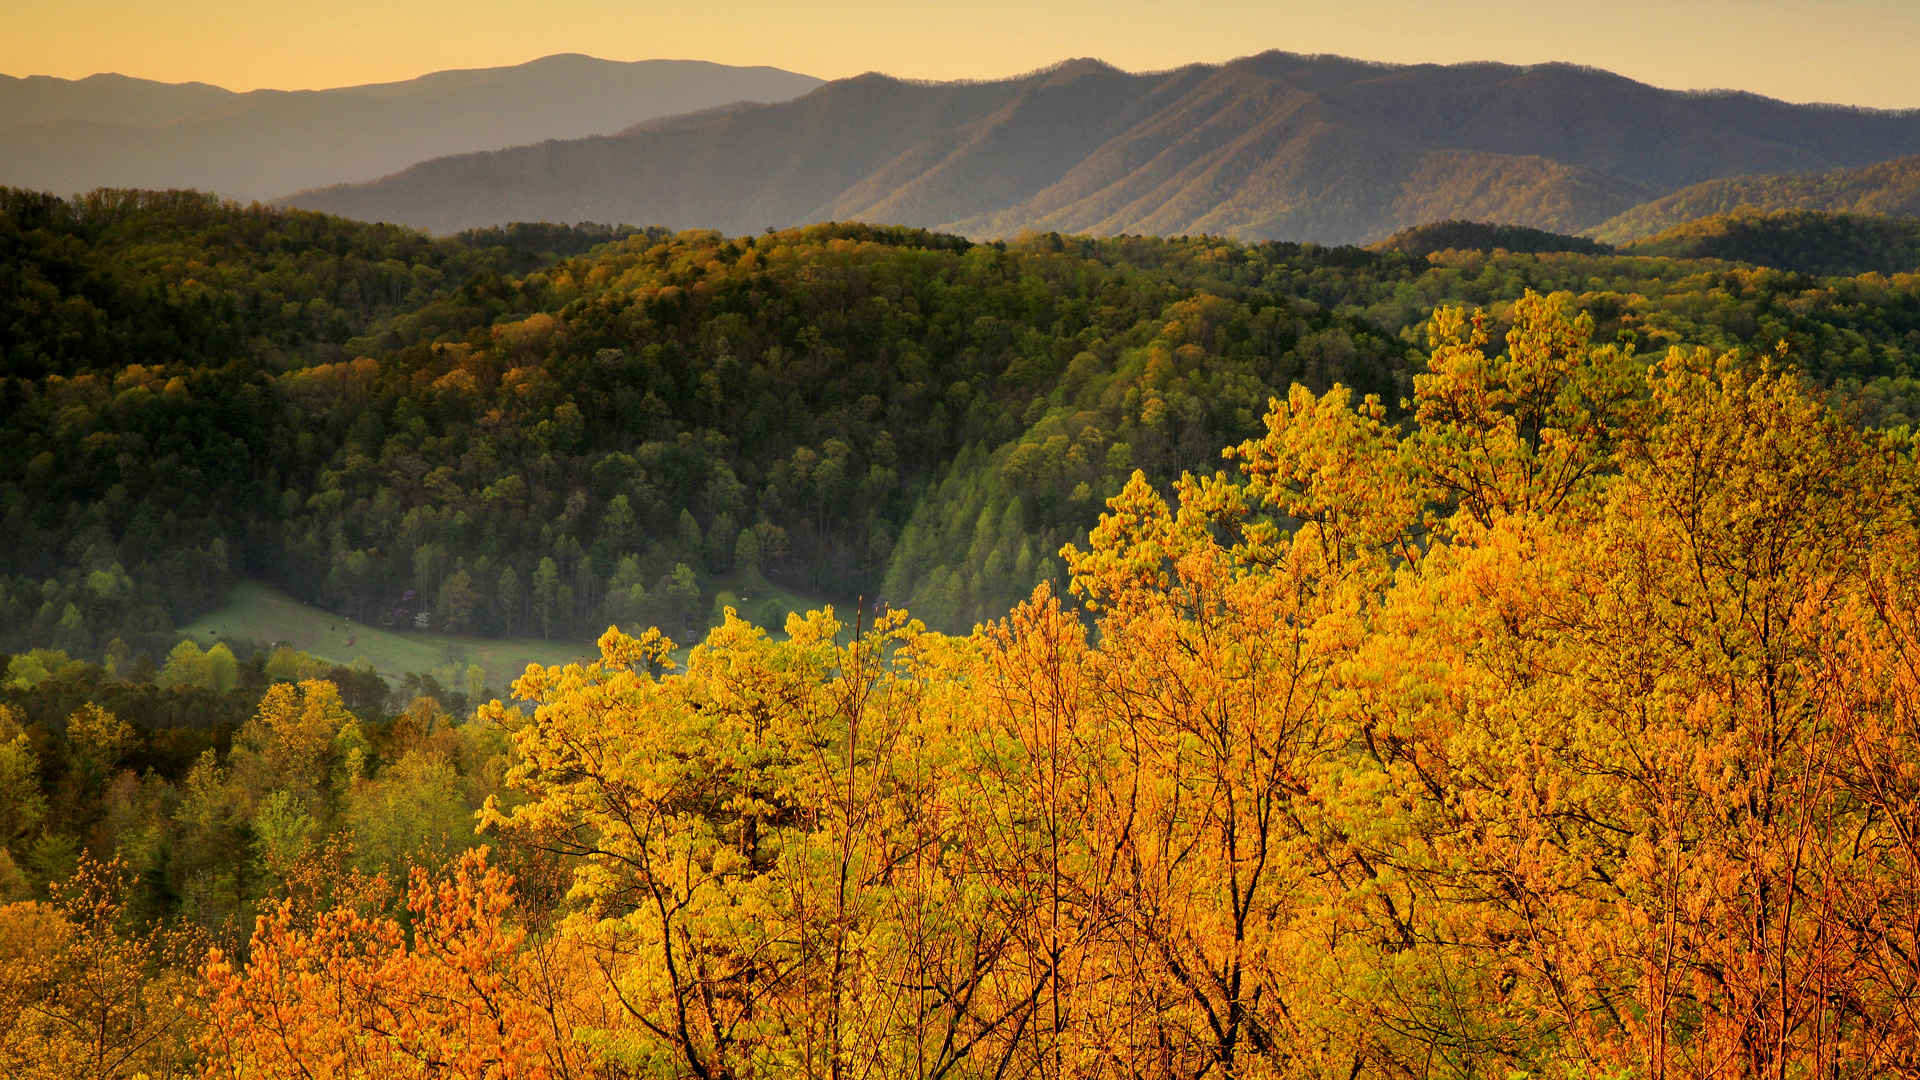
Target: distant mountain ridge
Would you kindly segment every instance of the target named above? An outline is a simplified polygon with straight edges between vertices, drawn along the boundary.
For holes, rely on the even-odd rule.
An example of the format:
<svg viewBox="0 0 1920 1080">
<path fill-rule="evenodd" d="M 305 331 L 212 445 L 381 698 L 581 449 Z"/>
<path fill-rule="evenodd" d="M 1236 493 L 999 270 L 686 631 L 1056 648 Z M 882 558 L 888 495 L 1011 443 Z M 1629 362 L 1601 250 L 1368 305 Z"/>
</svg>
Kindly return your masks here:
<svg viewBox="0 0 1920 1080">
<path fill-rule="evenodd" d="M 1920 114 L 1788 104 L 1743 93 L 1684 93 L 1657 89 L 1606 72 L 1566 65 L 1391 65 L 1272 51 L 1226 63 L 1135 75 L 1094 60 L 1074 60 L 1021 77 L 991 82 L 918 83 L 872 74 L 828 83 L 791 102 L 724 108 L 637 124 L 616 135 L 429 160 L 378 182 L 302 192 L 291 205 L 443 231 L 513 220 L 657 223 L 739 232 L 831 219 L 922 225 L 993 238 L 1031 229 L 1100 233 L 1218 233 L 1250 238 L 1366 243 L 1421 222 L 1464 218 L 1575 233 L 1684 186 L 1725 176 L 1852 167 L 1920 151 Z"/>
<path fill-rule="evenodd" d="M 615 131 L 648 119 L 738 102 L 789 100 L 821 84 L 818 78 L 765 67 L 736 67 L 686 60 L 608 61 L 577 54 L 561 54 L 510 67 L 440 71 L 407 81 L 308 91 L 260 90 L 242 94 L 201 83 L 169 84 L 108 74 L 71 81 L 42 76 L 0 78 L 0 184 L 67 194 L 99 187 L 194 188 L 242 199 L 271 199 L 306 187 L 377 178 L 429 157 Z"/>
</svg>

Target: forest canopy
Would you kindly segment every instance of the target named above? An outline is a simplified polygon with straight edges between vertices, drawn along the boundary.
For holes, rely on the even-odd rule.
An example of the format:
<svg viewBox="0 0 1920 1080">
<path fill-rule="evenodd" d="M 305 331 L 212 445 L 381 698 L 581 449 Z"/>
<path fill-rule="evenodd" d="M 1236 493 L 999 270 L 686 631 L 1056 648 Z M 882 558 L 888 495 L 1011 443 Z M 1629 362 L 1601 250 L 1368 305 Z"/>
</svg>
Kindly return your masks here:
<svg viewBox="0 0 1920 1080">
<path fill-rule="evenodd" d="M 1437 309 L 1403 410 L 1341 384 L 1270 399 L 1258 430 L 1164 489 L 1136 468 L 1061 558 L 1063 577 L 963 638 L 930 631 L 906 611 L 792 614 L 778 635 L 728 613 L 681 662 L 668 635 L 607 630 L 593 662 L 527 670 L 513 694 L 456 723 L 423 701 L 382 723 L 363 722 L 325 679 L 273 682 L 226 746 L 202 751 L 179 786 L 126 765 L 153 738 L 93 706 L 52 727 L 5 712 L 0 767 L 63 777 L 53 800 L 85 792 L 174 852 L 153 871 L 89 863 L 47 896 L 0 907 L 0 951 L 0 1063 L 17 1073 L 506 1077 L 1599 1075 L 1720 1077 L 1901 1075 L 1917 1069 L 1920 781 L 1909 764 L 1920 715 L 1920 463 L 1911 434 L 1863 428 L 1777 353 L 1695 346 L 1639 351 L 1563 298 L 1527 293 L 1507 313 Z M 168 879 L 198 918 L 126 927 L 125 907 Z M 17 838 L 42 831 L 48 788 L 9 808 Z M 111 1037 L 87 1043 L 66 1022 L 84 1007 L 113 1018 Z M 232 849 L 251 857 L 190 867 L 174 860 Z M 49 992 L 73 972 L 96 972 L 70 997 Z"/>
<path fill-rule="evenodd" d="M 1042 580 L 1065 585 L 1059 547 L 1083 534 L 1137 468 L 1161 489 L 1257 429 L 1266 401 L 1298 382 L 1320 393 L 1337 381 L 1372 394 L 1397 418 L 1422 366 L 1428 313 L 1450 302 L 1484 306 L 1496 335 L 1526 291 L 1565 292 L 1595 319 L 1597 340 L 1787 352 L 1869 426 L 1896 427 L 1919 415 L 1920 279 L 1911 274 L 1828 277 L 1710 260 L 1507 248 L 1555 246 L 1551 236 L 1440 226 L 1429 241 L 1492 246 L 1401 252 L 1188 238 L 1026 236 L 996 245 L 909 229 L 840 224 L 743 237 L 655 228 L 525 225 L 446 238 L 184 193 L 98 192 L 72 201 L 12 190 L 0 196 L 0 321 L 8 328 L 0 402 L 0 517 L 13 541 L 0 554 L 0 649 L 165 658 L 181 628 L 220 606 L 238 580 L 261 579 L 326 612 L 380 627 L 588 642 L 609 624 L 697 636 L 727 603 L 774 625 L 788 596 L 899 605 L 950 632 L 999 615 Z"/>
</svg>

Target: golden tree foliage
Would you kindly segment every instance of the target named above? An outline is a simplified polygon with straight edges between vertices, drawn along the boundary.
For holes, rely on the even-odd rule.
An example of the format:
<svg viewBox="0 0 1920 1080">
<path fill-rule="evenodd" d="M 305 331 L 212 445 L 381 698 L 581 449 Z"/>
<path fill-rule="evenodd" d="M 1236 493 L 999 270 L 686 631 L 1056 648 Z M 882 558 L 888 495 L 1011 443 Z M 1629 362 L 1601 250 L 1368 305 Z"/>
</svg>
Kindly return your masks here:
<svg viewBox="0 0 1920 1080">
<path fill-rule="evenodd" d="M 759 1075 L 948 1075 L 971 1057 L 1012 1051 L 1031 1019 L 1038 991 L 1025 932 L 1031 914 L 988 887 L 995 853 L 964 843 L 972 802 L 966 698 L 945 674 L 965 665 L 966 649 L 894 617 L 843 646 L 830 612 L 790 619 L 781 643 L 731 616 L 691 653 L 686 672 L 657 676 L 673 646 L 653 631 L 638 640 L 609 631 L 596 665 L 529 670 L 514 692 L 540 705 L 514 736 L 520 762 L 508 779 L 530 797 L 509 811 L 493 803 L 482 816 L 521 842 L 577 859 L 572 896 L 578 911 L 563 931 L 586 945 L 618 1022 L 592 1037 L 610 1059 L 643 1072 L 713 1077 Z"/>
<path fill-rule="evenodd" d="M 1042 588 L 1001 622 L 952 640 L 895 614 L 849 632 L 827 612 L 791 618 L 781 641 L 730 616 L 675 669 L 671 641 L 608 632 L 595 663 L 529 671 L 514 687 L 531 712 L 490 707 L 514 743 L 509 795 L 488 802 L 481 823 L 571 874 L 558 918 L 526 938 L 507 928 L 504 893 L 477 863 L 462 863 L 455 929 L 434 937 L 435 899 L 417 899 L 415 944 L 393 922 L 336 911 L 302 932 L 270 916 L 244 969 L 213 963 L 215 1019 L 209 1062 L 273 1077 L 273 1061 L 340 1060 L 337 1075 L 535 1075 L 561 1067 L 655 1077 L 1726 1077 L 1920 1076 L 1920 476 L 1911 442 L 1854 428 L 1779 360 L 1674 349 L 1655 364 L 1590 341 L 1592 322 L 1532 293 L 1511 308 L 1504 350 L 1490 356 L 1489 317 L 1442 310 L 1405 424 L 1342 388 L 1272 402 L 1264 433 L 1225 453 L 1234 468 L 1158 489 L 1136 473 L 1081 549 L 1069 545 L 1070 597 Z M 338 737 L 262 707 L 257 753 L 311 727 L 292 768 Z M 487 1058 L 508 1037 L 524 1058 Z"/>
<path fill-rule="evenodd" d="M 254 715 L 235 737 L 234 769 L 247 789 L 260 792 L 276 789 L 288 791 L 311 809 L 317 809 L 335 795 L 333 780 L 337 766 L 345 765 L 348 774 L 358 772 L 360 762 L 349 760 L 363 743 L 356 720 L 340 699 L 338 688 L 331 682 L 316 679 L 270 686 Z"/>
<path fill-rule="evenodd" d="M 204 1029 L 200 1041 L 206 1077 L 383 1080 L 440 1076 L 465 1080 L 543 1080 L 573 1075 L 567 1037 L 556 1019 L 563 1004 L 544 985 L 540 950 L 522 949 L 523 933 L 511 923 L 510 879 L 487 864 L 485 848 L 468 852 L 438 881 L 415 869 L 407 891 L 408 926 L 352 903 L 331 906 L 301 920 L 292 901 L 283 901 L 257 921 L 244 965 L 214 950 L 202 970 Z"/>
<path fill-rule="evenodd" d="M 0 1076 L 12 1080 L 67 1080 L 76 1076 L 121 1080 L 180 1076 L 186 1073 L 189 1020 L 178 1000 L 187 983 L 181 970 L 189 953 L 185 937 L 166 931 L 140 931 L 125 924 L 126 875 L 119 863 L 84 860 L 72 880 L 55 885 L 51 903 L 21 902 L 0 906 Z"/>
<path fill-rule="evenodd" d="M 89 702 L 76 710 L 67 720 L 67 737 L 79 755 L 97 768 L 109 768 L 137 744 L 137 736 L 132 726 L 109 711 Z"/>
</svg>

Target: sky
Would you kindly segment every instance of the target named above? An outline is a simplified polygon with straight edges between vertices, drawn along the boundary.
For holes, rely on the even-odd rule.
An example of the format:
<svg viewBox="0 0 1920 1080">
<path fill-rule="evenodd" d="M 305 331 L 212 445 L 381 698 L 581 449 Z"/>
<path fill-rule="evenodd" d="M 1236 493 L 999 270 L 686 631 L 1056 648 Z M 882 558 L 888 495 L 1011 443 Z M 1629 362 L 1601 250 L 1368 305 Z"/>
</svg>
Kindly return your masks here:
<svg viewBox="0 0 1920 1080">
<path fill-rule="evenodd" d="M 0 5 L 0 74 L 75 77 L 106 71 L 170 82 L 204 81 L 236 90 L 317 88 L 401 80 L 436 70 L 511 65 L 554 53 L 580 52 L 608 59 L 680 58 L 778 67 L 831 79 L 872 71 L 929 79 L 1004 77 L 1072 57 L 1095 56 L 1128 70 L 1154 70 L 1278 49 L 1397 62 L 1566 61 L 1604 68 L 1657 86 L 1680 89 L 1743 89 L 1795 102 L 1817 101 L 1888 108 L 1920 107 L 1920 0 L 1530 0 L 1526 4 L 1403 0 L 1069 0 L 1065 2 L 858 2 L 571 0 L 560 6 L 521 0 L 341 0 L 302 5 L 240 0 L 66 0 Z"/>
</svg>

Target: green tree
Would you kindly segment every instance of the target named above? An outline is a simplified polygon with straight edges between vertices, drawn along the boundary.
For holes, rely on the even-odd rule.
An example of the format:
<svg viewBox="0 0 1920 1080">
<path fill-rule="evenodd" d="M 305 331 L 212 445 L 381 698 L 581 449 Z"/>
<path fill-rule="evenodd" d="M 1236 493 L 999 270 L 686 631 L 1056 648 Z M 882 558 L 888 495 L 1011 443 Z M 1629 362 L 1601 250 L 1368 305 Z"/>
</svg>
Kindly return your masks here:
<svg viewBox="0 0 1920 1080">
<path fill-rule="evenodd" d="M 212 689 L 224 693 L 232 690 L 237 686 L 239 671 L 237 659 L 226 642 L 219 642 L 208 650 L 205 655 L 209 676 L 209 684 Z"/>
<path fill-rule="evenodd" d="M 656 607 L 662 627 L 683 635 L 692 633 L 694 624 L 701 613 L 699 584 L 694 571 L 686 563 L 677 563 L 670 573 L 662 577 L 655 586 Z"/>
<path fill-rule="evenodd" d="M 81 653 L 90 650 L 91 640 L 84 617 L 76 604 L 69 602 L 65 606 L 52 638 L 54 647 L 69 653 Z"/>
<path fill-rule="evenodd" d="M 734 569 L 749 579 L 759 576 L 762 572 L 760 543 L 758 534 L 754 529 L 746 528 L 740 530 L 735 541 L 732 560 Z"/>
<path fill-rule="evenodd" d="M 516 616 L 520 609 L 521 594 L 518 576 L 511 566 L 502 569 L 496 589 L 496 607 L 500 614 L 502 633 L 509 635 L 514 634 L 517 626 Z"/>
<path fill-rule="evenodd" d="M 551 556 L 543 556 L 538 564 L 531 579 L 532 596 L 531 612 L 540 629 L 543 638 L 551 638 L 556 620 L 561 617 L 559 592 L 560 580 L 558 565 Z"/>
<path fill-rule="evenodd" d="M 439 619 L 445 628 L 455 633 L 464 633 L 472 631 L 474 615 L 480 599 L 468 570 L 463 566 L 445 579 L 441 586 L 436 607 Z"/>
<path fill-rule="evenodd" d="M 0 704 L 0 849 L 16 848 L 38 828 L 47 810 L 47 804 L 42 791 L 39 760 L 32 748 L 19 710 L 11 705 Z"/>
<path fill-rule="evenodd" d="M 156 681 L 162 687 L 212 688 L 214 682 L 213 669 L 207 655 L 196 642 L 190 639 L 183 639 L 169 653 L 166 661 Z"/>
</svg>

